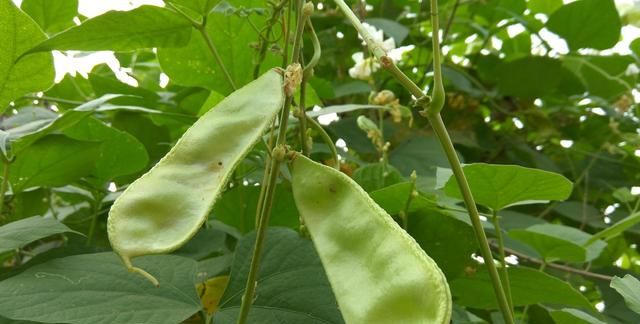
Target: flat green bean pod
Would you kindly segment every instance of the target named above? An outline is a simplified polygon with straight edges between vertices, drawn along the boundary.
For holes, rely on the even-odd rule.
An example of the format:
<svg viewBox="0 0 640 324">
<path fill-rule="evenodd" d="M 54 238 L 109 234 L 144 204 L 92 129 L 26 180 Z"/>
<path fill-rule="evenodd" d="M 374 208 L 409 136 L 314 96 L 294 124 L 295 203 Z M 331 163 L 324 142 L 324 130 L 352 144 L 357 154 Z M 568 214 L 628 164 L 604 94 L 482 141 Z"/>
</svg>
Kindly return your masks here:
<svg viewBox="0 0 640 324">
<path fill-rule="evenodd" d="M 137 256 L 170 252 L 180 247 L 190 239 L 202 225 L 237 164 L 241 161 L 259 139 L 282 107 L 284 99 L 282 75 L 272 69 L 256 80 L 231 94 L 192 125 L 177 142 L 173 148 L 148 172 L 131 184 L 114 203 L 109 213 L 108 232 L 110 242 L 114 250 L 119 254 L 130 271 L 137 272 L 145 276 L 157 285 L 157 280 L 144 271 L 132 266 L 130 259 Z"/>
<path fill-rule="evenodd" d="M 337 170 L 315 162 L 302 155 L 297 155 L 293 161 L 292 186 L 296 204 L 318 252 L 346 323 L 351 324 L 441 324 L 449 323 L 452 309 L 451 295 L 445 276 L 436 264 L 405 231 L 350 178 Z"/>
</svg>

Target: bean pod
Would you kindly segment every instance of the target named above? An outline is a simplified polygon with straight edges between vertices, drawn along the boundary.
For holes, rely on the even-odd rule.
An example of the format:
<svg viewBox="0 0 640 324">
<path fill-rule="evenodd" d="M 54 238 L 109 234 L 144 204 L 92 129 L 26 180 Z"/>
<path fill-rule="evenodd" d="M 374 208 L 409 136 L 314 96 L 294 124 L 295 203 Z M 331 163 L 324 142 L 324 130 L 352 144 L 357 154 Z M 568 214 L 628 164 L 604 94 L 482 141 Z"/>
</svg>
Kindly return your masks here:
<svg viewBox="0 0 640 324">
<path fill-rule="evenodd" d="M 151 275 L 131 265 L 131 257 L 170 252 L 180 247 L 190 239 L 202 225 L 237 164 L 245 157 L 278 113 L 284 101 L 282 76 L 273 69 L 251 83 L 233 93 L 204 115 L 189 128 L 170 151 L 148 172 L 132 183 L 114 203 L 109 213 L 108 224 L 108 234 L 111 245 L 130 270 L 144 275 L 157 285 L 157 281 Z"/>
<path fill-rule="evenodd" d="M 445 276 L 436 264 L 405 231 L 350 178 L 337 170 L 315 162 L 299 154 L 292 163 L 292 186 L 296 204 L 319 254 L 346 323 L 351 324 L 432 324 L 449 323 L 452 309 L 451 295 Z"/>
</svg>

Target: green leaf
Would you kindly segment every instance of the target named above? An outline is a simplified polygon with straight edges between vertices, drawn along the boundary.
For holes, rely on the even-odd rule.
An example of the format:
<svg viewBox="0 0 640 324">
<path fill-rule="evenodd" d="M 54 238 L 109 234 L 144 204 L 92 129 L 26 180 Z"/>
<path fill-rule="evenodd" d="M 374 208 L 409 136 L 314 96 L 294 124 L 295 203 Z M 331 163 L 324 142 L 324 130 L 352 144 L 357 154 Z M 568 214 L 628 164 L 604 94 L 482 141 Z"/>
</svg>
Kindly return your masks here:
<svg viewBox="0 0 640 324">
<path fill-rule="evenodd" d="M 565 309 L 551 311 L 550 314 L 556 324 L 606 324 L 606 323 L 582 311 L 575 309 L 563 308 Z"/>
<path fill-rule="evenodd" d="M 618 41 L 620 37 L 621 25 L 621 20 L 615 5 L 614 0 L 580 0 L 563 6 L 554 12 L 549 18 L 546 25 L 548 29 L 566 40 L 570 49 L 574 51 L 583 48 L 591 48 L 601 50 L 607 49 L 613 47 Z"/>
<path fill-rule="evenodd" d="M 589 301 L 579 292 L 566 282 L 540 271 L 524 267 L 509 268 L 509 276 L 514 306 L 523 306 L 541 303 L 580 307 L 595 312 L 595 310 Z M 484 267 L 470 276 L 457 279 L 450 283 L 452 293 L 458 304 L 469 307 L 485 309 L 494 309 L 498 307 L 489 275 Z"/>
<path fill-rule="evenodd" d="M 72 19 L 78 15 L 78 0 L 23 0 L 21 7 L 23 11 L 30 15 L 33 20 L 48 34 L 54 34 L 75 25 Z"/>
<path fill-rule="evenodd" d="M 562 175 L 537 169 L 527 168 L 515 165 L 501 165 L 478 163 L 464 166 L 463 170 L 468 181 L 473 195 L 477 203 L 497 211 L 510 206 L 517 205 L 546 202 L 550 200 L 566 200 L 572 192 L 572 183 Z M 450 177 L 444 188 L 444 192 L 448 195 L 455 198 L 463 198 L 454 177 Z"/>
<path fill-rule="evenodd" d="M 524 229 L 515 229 L 508 232 L 509 236 L 534 248 L 547 262 L 559 261 L 578 262 L 584 262 L 593 260 L 598 257 L 606 246 L 605 242 L 599 240 L 595 240 L 591 243 L 592 236 L 575 228 L 556 224 L 537 224 Z"/>
<path fill-rule="evenodd" d="M 258 40 L 258 34 L 252 27 L 248 19 L 260 29 L 263 24 L 264 18 L 255 16 L 241 17 L 235 14 L 228 14 L 222 10 L 215 10 L 208 16 L 207 31 L 224 65 L 238 88 L 253 79 L 253 61 L 256 51 L 249 46 Z M 170 78 L 175 83 L 186 86 L 197 86 L 227 94 L 232 90 L 219 65 L 214 58 L 203 37 L 197 30 L 193 30 L 190 42 L 186 47 L 172 49 L 162 48 L 158 50 L 158 59 L 163 70 Z M 236 5 L 248 8 L 264 6 L 264 2 L 259 0 L 252 0 L 248 1 L 229 1 L 230 5 Z M 262 65 L 262 72 L 272 66 L 268 60 L 273 55 L 269 55 L 266 63 Z"/>
<path fill-rule="evenodd" d="M 14 141 L 12 149 L 14 154 L 19 155 L 25 149 L 40 139 L 57 131 L 61 131 L 74 125 L 90 115 L 100 106 L 112 99 L 119 97 L 119 95 L 106 95 L 90 101 L 79 106 L 72 110 L 66 112 L 60 116 L 54 115 L 44 115 L 40 118 L 36 118 L 28 123 L 23 124 L 7 130 L 11 135 L 11 139 Z"/>
<path fill-rule="evenodd" d="M 498 87 L 503 94 L 526 98 L 537 98 L 552 94 L 561 83 L 562 79 L 560 76 L 564 72 L 561 62 L 553 58 L 537 56 L 528 56 L 498 65 L 496 72 Z"/>
<path fill-rule="evenodd" d="M 449 167 L 448 161 L 439 141 L 434 137 L 416 136 L 408 139 L 390 152 L 390 163 L 398 168 L 403 175 L 408 176 L 415 170 L 417 174 L 417 185 L 420 190 L 427 191 L 434 191 L 436 180 L 436 172 L 438 167 L 445 168 Z"/>
<path fill-rule="evenodd" d="M 16 8 L 11 0 L 0 0 L 0 52 L 0 114 L 6 110 L 10 102 L 27 93 L 44 90 L 52 85 L 54 80 L 54 70 L 52 54 L 48 53 L 20 56 L 38 43 L 47 37 L 38 26 L 28 15 Z"/>
<path fill-rule="evenodd" d="M 13 187 L 14 191 L 18 192 L 28 188 L 40 186 L 63 186 L 90 174 L 95 168 L 95 158 L 99 153 L 100 143 L 76 141 L 60 135 L 49 135 L 33 144 L 19 156 L 15 160 L 10 166 L 10 181 Z"/>
<path fill-rule="evenodd" d="M 381 189 L 388 186 L 405 181 L 403 177 L 395 167 L 381 163 L 376 163 L 374 164 L 370 164 L 359 167 L 353 174 L 353 178 L 365 191 L 369 192 Z"/>
<path fill-rule="evenodd" d="M 98 155 L 94 157 L 96 165 L 95 175 L 99 179 L 104 181 L 139 171 L 145 168 L 149 161 L 147 153 L 143 145 L 134 137 L 126 132 L 120 131 L 105 124 L 94 118 L 88 118 L 68 129 L 63 133 L 73 139 L 84 141 L 102 142 L 101 149 Z"/>
<path fill-rule="evenodd" d="M 0 253 L 2 253 L 22 247 L 34 241 L 56 234 L 67 232 L 77 233 L 55 219 L 51 218 L 44 218 L 40 216 L 33 216 L 33 217 L 22 219 L 5 225 L 0 227 Z"/>
<path fill-rule="evenodd" d="M 178 47 L 185 46 L 189 41 L 192 27 L 190 22 L 173 11 L 164 8 L 153 6 L 142 6 L 130 11 L 111 11 L 86 21 L 80 25 L 67 30 L 41 43 L 28 52 L 33 52 L 55 50 L 72 50 L 95 51 L 103 50 L 118 51 L 124 51 L 157 47 Z"/>
<path fill-rule="evenodd" d="M 527 4 L 528 8 L 530 9 L 532 13 L 541 13 L 549 15 L 564 5 L 562 0 L 529 0 Z"/>
<path fill-rule="evenodd" d="M 204 16 L 208 15 L 210 13 L 211 9 L 215 7 L 221 0 L 167 0 L 167 1 L 179 6 L 190 9 L 194 12 Z"/>
<path fill-rule="evenodd" d="M 248 323 L 274 324 L 333 324 L 344 323 L 322 265 L 311 241 L 288 229 L 278 228 L 269 228 L 266 236 L 261 264 L 257 280 L 259 282 L 248 318 Z M 220 311 L 214 314 L 214 324 L 229 324 L 236 323 L 239 308 L 244 291 L 256 234 L 250 234 L 241 239 L 237 246 L 231 270 L 230 281 L 220 302 Z"/>
<path fill-rule="evenodd" d="M 625 302 L 630 309 L 639 314 L 640 314 L 640 280 L 630 275 L 626 275 L 622 278 L 616 276 L 611 282 L 610 287 L 616 290 L 619 294 L 623 296 Z"/>
<path fill-rule="evenodd" d="M 409 214 L 408 223 L 408 231 L 411 235 L 438 265 L 442 270 L 449 281 L 463 275 L 466 268 L 476 262 L 470 257 L 478 248 L 472 227 L 443 210 L 433 206 L 424 208 Z"/>
<path fill-rule="evenodd" d="M 607 99 L 617 99 L 619 95 L 632 90 L 637 77 L 633 75 L 626 76 L 625 72 L 629 65 L 635 61 L 631 56 L 610 55 L 612 56 L 566 56 L 562 58 L 564 66 L 573 72 L 578 79 L 583 83 L 589 93 L 593 96 L 598 96 Z"/>
<path fill-rule="evenodd" d="M 257 204 L 261 188 L 254 186 L 239 186 L 225 192 L 216 203 L 213 210 L 213 217 L 218 220 L 237 229 L 244 234 L 249 232 L 255 229 Z M 285 185 L 277 185 L 275 193 L 275 198 L 272 208 L 272 215 L 269 220 L 270 226 L 283 226 L 291 228 L 295 228 L 299 227 L 299 214 L 293 199 L 293 195 L 289 186 Z"/>
<path fill-rule="evenodd" d="M 607 228 L 593 235 L 589 242 L 590 243 L 600 239 L 608 240 L 617 236 L 621 234 L 626 230 L 632 227 L 640 222 L 640 213 L 636 213 L 630 215 L 619 221 Z"/>
<path fill-rule="evenodd" d="M 78 255 L 52 260 L 28 269 L 21 274 L 0 282 L 0 315 L 13 319 L 37 321 L 47 323 L 73 323 L 82 324 L 101 323 L 124 324 L 136 323 L 143 324 L 171 324 L 180 323 L 202 308 L 195 288 L 195 276 L 197 263 L 193 260 L 171 255 L 142 257 L 136 260 L 136 266 L 143 266 L 161 281 L 160 287 L 153 286 L 143 277 L 127 271 L 115 253 L 105 253 Z"/>
<path fill-rule="evenodd" d="M 369 193 L 372 199 L 390 215 L 394 215 L 399 213 L 405 209 L 409 198 L 411 196 L 414 185 L 410 182 L 401 182 L 373 191 Z"/>
</svg>

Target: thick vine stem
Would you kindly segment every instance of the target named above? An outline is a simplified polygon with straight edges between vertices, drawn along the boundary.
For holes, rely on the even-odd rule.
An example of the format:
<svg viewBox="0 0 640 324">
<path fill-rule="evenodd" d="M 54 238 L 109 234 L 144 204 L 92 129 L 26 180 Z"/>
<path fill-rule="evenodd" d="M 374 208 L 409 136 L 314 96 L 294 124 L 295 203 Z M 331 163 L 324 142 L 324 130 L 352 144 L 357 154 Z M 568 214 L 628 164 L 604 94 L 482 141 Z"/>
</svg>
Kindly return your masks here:
<svg viewBox="0 0 640 324">
<path fill-rule="evenodd" d="M 272 154 L 273 157 L 270 162 L 267 177 L 267 182 L 262 184 L 266 189 L 262 201 L 258 201 L 258 207 L 260 211 L 256 233 L 256 238 L 251 263 L 241 304 L 237 324 L 245 324 L 248 318 L 250 309 L 253 302 L 257 284 L 256 280 L 258 275 L 260 260 L 265 240 L 266 234 L 275 194 L 276 184 L 280 167 L 284 159 L 279 158 L 281 154 Z M 279 130 L 276 142 L 275 149 L 282 149 L 286 151 L 286 132 L 295 88 L 290 88 L 298 82 L 287 78 L 302 78 L 302 69 L 299 62 L 301 46 L 302 35 L 304 28 L 305 19 L 303 15 L 303 10 L 304 0 L 297 0 L 297 27 L 294 42 L 292 61 L 285 73 L 284 90 L 287 95 L 282 110 L 280 117 Z"/>
<path fill-rule="evenodd" d="M 313 77 L 313 69 L 318 63 L 321 56 L 321 46 L 312 24 L 310 17 L 313 12 L 313 4 L 309 1 L 305 6 L 306 10 L 302 12 L 306 17 L 306 24 L 311 35 L 313 47 L 313 55 L 309 63 L 304 66 L 302 80 L 300 87 L 300 98 L 299 107 L 300 113 L 298 117 L 300 124 L 300 139 L 302 151 L 304 155 L 309 156 L 311 151 L 311 145 L 308 139 L 307 130 L 306 105 L 306 89 L 308 80 Z M 303 61 L 303 57 L 300 57 L 301 61 Z"/>
<path fill-rule="evenodd" d="M 386 54 L 381 45 L 376 42 L 349 7 L 343 0 L 334 0 L 361 35 L 367 44 L 370 50 L 380 62 L 382 66 L 394 76 L 400 84 L 408 90 L 416 99 L 416 103 L 425 107 L 422 113 L 430 122 L 446 154 L 453 171 L 454 175 L 463 194 L 464 200 L 484 259 L 487 266 L 498 302 L 506 324 L 514 324 L 514 320 L 495 265 L 493 257 L 486 235 L 484 231 L 474 199 L 453 145 L 440 114 L 443 106 L 445 97 L 441 71 L 438 16 L 438 5 L 437 0 L 431 0 L 431 12 L 433 23 L 434 78 L 436 79 L 433 94 L 436 98 L 429 101 L 423 90 L 404 74 Z"/>
<path fill-rule="evenodd" d="M 334 168 L 340 171 L 340 157 L 336 148 L 335 144 L 329 135 L 320 124 L 316 122 L 312 117 L 306 116 L 309 125 L 318 132 L 323 140 L 329 147 L 332 153 L 335 163 Z"/>
<path fill-rule="evenodd" d="M 460 189 L 472 223 L 479 246 L 490 276 L 500 309 L 507 324 L 515 324 L 510 310 L 508 300 L 504 291 L 501 280 L 494 262 L 493 256 L 480 218 L 479 213 L 466 178 L 452 142 L 447 131 L 444 123 L 439 113 L 428 113 L 426 115 L 444 150 L 457 182 Z"/>
<path fill-rule="evenodd" d="M 433 53 L 434 82 L 434 86 L 432 94 L 431 103 L 428 109 L 432 113 L 438 113 L 443 109 L 446 97 L 443 84 L 442 75 L 441 58 L 439 21 L 438 12 L 438 0 L 431 0 L 432 35 Z"/>
<path fill-rule="evenodd" d="M 504 246 L 504 241 L 500 224 L 499 216 L 495 210 L 492 213 L 492 219 L 496 233 L 496 237 L 498 241 L 498 248 L 500 257 L 501 269 L 501 278 L 503 285 L 505 294 L 507 298 L 512 316 L 513 316 L 514 309 L 511 290 L 510 283 L 506 261 L 506 256 Z"/>
</svg>

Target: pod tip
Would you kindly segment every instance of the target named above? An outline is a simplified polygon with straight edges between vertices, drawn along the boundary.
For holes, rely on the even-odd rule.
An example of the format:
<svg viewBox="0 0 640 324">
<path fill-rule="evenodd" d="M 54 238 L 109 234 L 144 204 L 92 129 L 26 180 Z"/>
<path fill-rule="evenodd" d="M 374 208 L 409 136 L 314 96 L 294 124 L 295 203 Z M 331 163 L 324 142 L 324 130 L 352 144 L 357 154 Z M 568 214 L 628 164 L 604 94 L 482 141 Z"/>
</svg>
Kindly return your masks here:
<svg viewBox="0 0 640 324">
<path fill-rule="evenodd" d="M 124 257 L 122 258 L 126 266 L 128 271 L 131 272 L 136 273 L 141 275 L 151 282 L 155 287 L 159 287 L 159 282 L 154 276 L 142 269 L 137 267 L 133 266 L 129 258 Z"/>
</svg>

